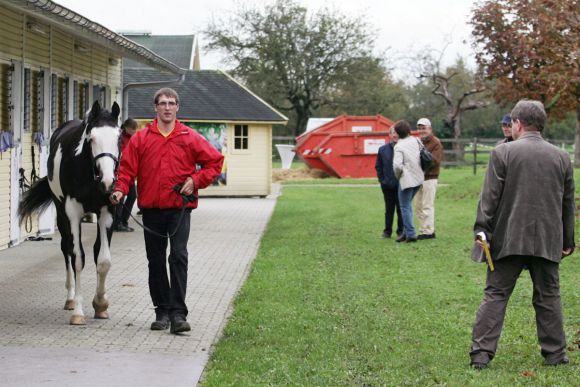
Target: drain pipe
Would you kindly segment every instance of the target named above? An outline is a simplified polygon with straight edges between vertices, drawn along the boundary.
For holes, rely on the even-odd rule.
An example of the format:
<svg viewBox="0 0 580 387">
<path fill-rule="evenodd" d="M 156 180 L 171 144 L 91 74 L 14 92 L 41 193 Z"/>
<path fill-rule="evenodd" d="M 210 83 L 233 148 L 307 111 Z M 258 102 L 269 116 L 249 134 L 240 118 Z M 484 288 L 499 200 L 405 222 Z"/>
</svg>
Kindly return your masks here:
<svg viewBox="0 0 580 387">
<path fill-rule="evenodd" d="M 179 75 L 181 76 L 177 79 L 168 81 L 158 81 L 135 83 L 129 83 L 123 87 L 123 97 L 122 118 L 123 116 L 122 122 L 128 118 L 128 95 L 130 90 L 132 89 L 148 87 L 157 86 L 174 86 L 179 85 L 183 83 L 185 79 L 186 74 L 185 72 Z"/>
</svg>

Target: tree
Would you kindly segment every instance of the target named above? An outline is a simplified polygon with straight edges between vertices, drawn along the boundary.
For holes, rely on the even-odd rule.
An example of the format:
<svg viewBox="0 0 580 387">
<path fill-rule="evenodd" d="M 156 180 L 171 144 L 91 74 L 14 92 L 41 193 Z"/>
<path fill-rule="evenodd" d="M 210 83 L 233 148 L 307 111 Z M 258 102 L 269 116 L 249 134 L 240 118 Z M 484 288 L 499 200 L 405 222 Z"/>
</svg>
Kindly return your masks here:
<svg viewBox="0 0 580 387">
<path fill-rule="evenodd" d="M 445 105 L 446 113 L 444 120 L 445 126 L 451 129 L 452 135 L 454 139 L 458 139 L 462 137 L 462 131 L 461 122 L 462 116 L 465 112 L 482 108 L 489 105 L 489 101 L 479 98 L 475 98 L 476 95 L 486 92 L 488 89 L 465 65 L 462 59 L 457 59 L 456 63 L 442 71 L 440 67 L 440 63 L 441 59 L 435 61 L 429 56 L 423 58 L 424 67 L 423 71 L 418 75 L 419 79 L 426 81 L 432 88 L 430 93 L 442 99 Z M 456 142 L 453 147 L 458 153 L 458 157 L 463 158 L 463 149 L 462 144 Z"/>
<path fill-rule="evenodd" d="M 403 84 L 395 82 L 390 75 L 382 60 L 378 58 L 364 57 L 350 60 L 348 72 L 350 76 L 344 80 L 340 88 L 329 94 L 329 103 L 318 110 L 317 114 L 323 117 L 337 116 L 342 114 L 357 115 L 374 115 L 381 114 L 391 119 L 395 120 L 405 115 L 408 109 L 408 98 Z"/>
<path fill-rule="evenodd" d="M 234 65 L 233 75 L 242 78 L 249 87 L 273 106 L 282 111 L 295 113 L 294 134 L 297 135 L 305 130 L 308 119 L 319 109 L 330 104 L 331 98 L 349 80 L 354 61 L 371 57 L 373 40 L 362 19 L 352 19 L 327 9 L 321 11 L 312 16 L 308 16 L 306 8 L 300 6 L 293 0 L 278 0 L 262 9 L 239 9 L 230 19 L 210 23 L 205 33 L 208 38 L 208 48 L 222 50 L 227 53 L 229 61 Z"/>
<path fill-rule="evenodd" d="M 473 12 L 472 19 L 474 43 L 476 50 L 476 59 L 483 73 L 487 78 L 496 80 L 495 97 L 500 102 L 513 104 L 520 98 L 541 100 L 552 118 L 562 118 L 569 112 L 576 110 L 576 143 L 575 166 L 580 166 L 580 52 L 579 39 L 580 25 L 579 0 L 487 0 L 479 2 Z"/>
</svg>

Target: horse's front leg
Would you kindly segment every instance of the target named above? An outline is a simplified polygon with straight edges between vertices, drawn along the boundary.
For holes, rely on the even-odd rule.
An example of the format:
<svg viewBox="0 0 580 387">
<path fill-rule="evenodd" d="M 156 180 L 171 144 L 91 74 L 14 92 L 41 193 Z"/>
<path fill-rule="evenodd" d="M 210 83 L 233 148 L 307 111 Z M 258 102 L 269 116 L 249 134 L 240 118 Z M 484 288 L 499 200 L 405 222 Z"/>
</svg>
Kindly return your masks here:
<svg viewBox="0 0 580 387">
<path fill-rule="evenodd" d="M 83 311 L 81 285 L 81 275 L 85 262 L 85 256 L 81 241 L 81 220 L 84 214 L 83 206 L 75 198 L 67 197 L 65 204 L 65 211 L 69 220 L 72 239 L 72 250 L 71 263 L 74 274 L 74 284 L 75 288 L 74 295 L 74 308 L 73 313 L 69 320 L 71 325 L 85 325 L 86 321 Z"/>
<path fill-rule="evenodd" d="M 96 293 L 93 300 L 93 307 L 95 311 L 95 318 L 100 319 L 108 319 L 109 315 L 107 311 L 109 304 L 106 292 L 106 277 L 110 268 L 111 264 L 110 244 L 112 235 L 112 230 L 111 228 L 113 219 L 112 214 L 108 207 L 104 206 L 101 209 L 98 219 L 98 228 L 97 239 L 94 245 L 94 253 L 97 275 L 97 284 Z"/>
</svg>

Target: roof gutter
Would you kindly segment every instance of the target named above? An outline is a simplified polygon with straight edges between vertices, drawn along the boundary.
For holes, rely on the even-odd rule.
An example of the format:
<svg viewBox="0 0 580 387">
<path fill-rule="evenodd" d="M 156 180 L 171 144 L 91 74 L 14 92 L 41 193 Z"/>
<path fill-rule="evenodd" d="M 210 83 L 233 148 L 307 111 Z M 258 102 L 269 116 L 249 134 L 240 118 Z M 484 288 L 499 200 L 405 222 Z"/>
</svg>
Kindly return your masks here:
<svg viewBox="0 0 580 387">
<path fill-rule="evenodd" d="M 123 120 L 128 118 L 128 100 L 129 102 L 128 94 L 131 89 L 150 87 L 157 86 L 174 86 L 184 83 L 186 73 L 182 73 L 178 79 L 166 81 L 156 81 L 150 82 L 132 83 L 126 84 L 123 88 L 123 99 L 122 114 Z"/>
<path fill-rule="evenodd" d="M 121 56 L 133 59 L 159 70 L 181 75 L 187 70 L 181 68 L 146 48 L 121 35 L 116 33 L 97 23 L 92 21 L 77 13 L 50 0 L 0 0 L 0 3 L 8 4 L 12 7 L 32 16 L 40 18 L 73 32 L 75 35 L 80 36 L 96 44 L 106 47 L 111 51 Z"/>
</svg>

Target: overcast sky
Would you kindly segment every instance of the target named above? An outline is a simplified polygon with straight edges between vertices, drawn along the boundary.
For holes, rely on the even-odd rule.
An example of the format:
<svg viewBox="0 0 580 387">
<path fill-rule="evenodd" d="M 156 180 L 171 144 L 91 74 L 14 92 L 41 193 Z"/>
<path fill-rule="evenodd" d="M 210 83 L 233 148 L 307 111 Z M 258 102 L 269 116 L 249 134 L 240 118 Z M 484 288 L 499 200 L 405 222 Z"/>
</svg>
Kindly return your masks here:
<svg viewBox="0 0 580 387">
<path fill-rule="evenodd" d="M 405 63 L 402 58 L 409 57 L 427 47 L 440 51 L 447 45 L 444 60 L 446 64 L 452 63 L 458 55 L 466 59 L 470 66 L 474 63 L 470 40 L 470 28 L 467 24 L 474 1 L 470 0 L 331 0 L 300 0 L 301 4 L 312 10 L 316 10 L 325 5 L 330 5 L 345 14 L 356 16 L 365 15 L 372 30 L 376 32 L 376 48 L 381 52 L 390 47 L 390 51 L 397 60 L 394 64 L 399 67 L 397 73 L 399 77 L 403 76 Z M 197 34 L 203 31 L 212 18 L 220 18 L 236 10 L 239 4 L 251 4 L 263 5 L 268 2 L 261 0 L 87 0 L 54 0 L 58 3 L 116 32 L 129 30 L 148 31 L 159 35 L 180 34 Z M 201 65 L 204 69 L 226 68 L 217 53 L 208 53 L 202 50 Z M 200 36 L 200 42 L 203 48 L 203 36 Z"/>
</svg>

